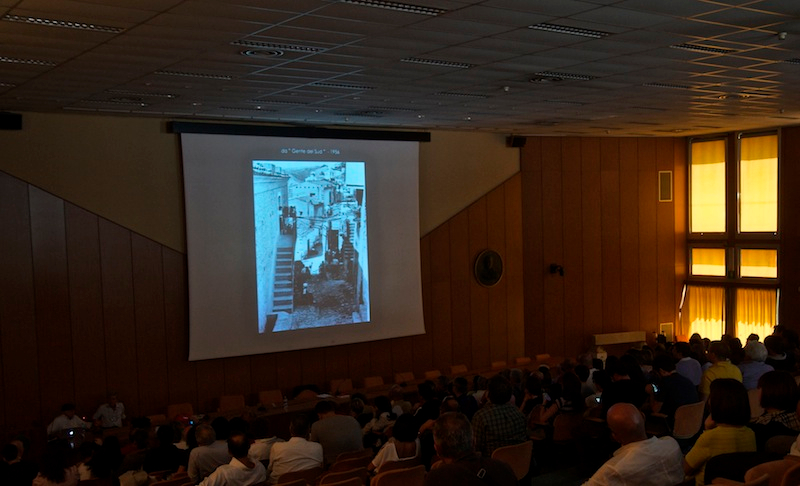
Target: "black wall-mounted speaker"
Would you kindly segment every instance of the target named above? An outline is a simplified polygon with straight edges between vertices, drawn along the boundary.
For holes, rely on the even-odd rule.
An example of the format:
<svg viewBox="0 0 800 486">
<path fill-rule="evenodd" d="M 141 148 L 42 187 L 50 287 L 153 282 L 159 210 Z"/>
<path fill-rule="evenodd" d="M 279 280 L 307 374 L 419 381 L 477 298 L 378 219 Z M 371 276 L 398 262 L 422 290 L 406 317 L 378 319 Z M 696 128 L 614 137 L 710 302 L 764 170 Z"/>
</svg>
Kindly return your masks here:
<svg viewBox="0 0 800 486">
<path fill-rule="evenodd" d="M 524 137 L 511 135 L 506 138 L 507 147 L 520 148 L 524 147 L 527 139 Z"/>
<path fill-rule="evenodd" d="M 13 113 L 5 112 L 0 112 L 0 130 L 22 130 L 22 115 Z"/>
</svg>

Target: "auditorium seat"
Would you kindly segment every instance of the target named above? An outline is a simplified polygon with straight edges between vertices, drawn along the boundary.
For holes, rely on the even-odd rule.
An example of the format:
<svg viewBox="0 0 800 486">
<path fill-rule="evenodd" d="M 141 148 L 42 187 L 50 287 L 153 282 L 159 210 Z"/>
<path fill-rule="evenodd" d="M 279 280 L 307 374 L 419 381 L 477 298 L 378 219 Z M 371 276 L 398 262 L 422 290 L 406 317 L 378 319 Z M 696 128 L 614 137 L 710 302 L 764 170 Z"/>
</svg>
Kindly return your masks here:
<svg viewBox="0 0 800 486">
<path fill-rule="evenodd" d="M 413 372 L 400 372 L 395 374 L 395 383 L 399 384 L 413 382 L 415 379 Z"/>
<path fill-rule="evenodd" d="M 364 388 L 373 388 L 380 387 L 384 385 L 384 379 L 380 376 L 372 376 L 364 378 Z"/>
<path fill-rule="evenodd" d="M 238 411 L 242 410 L 246 408 L 244 395 L 224 395 L 220 397 L 219 404 L 218 412 L 223 413 L 225 412 Z"/>
<path fill-rule="evenodd" d="M 351 379 L 347 378 L 345 379 L 335 379 L 331 380 L 330 387 L 330 393 L 333 395 L 343 395 L 350 394 L 353 390 L 353 384 Z"/>
<path fill-rule="evenodd" d="M 442 376 L 442 374 L 440 370 L 429 370 L 431 371 L 426 371 L 424 372 L 424 376 L 425 380 L 434 380 L 441 376 Z"/>
<path fill-rule="evenodd" d="M 466 365 L 462 364 L 458 365 L 452 365 L 451 368 L 451 374 L 454 376 L 464 375 L 468 373 L 468 369 Z"/>
<path fill-rule="evenodd" d="M 168 405 L 166 415 L 169 420 L 173 420 L 177 416 L 184 416 L 192 417 L 194 413 L 192 404 L 187 402 L 187 403 L 174 404 Z"/>
<path fill-rule="evenodd" d="M 283 393 L 279 390 L 275 389 L 273 390 L 259 391 L 259 403 L 264 406 L 268 408 L 274 408 L 282 405 L 283 400 Z"/>
</svg>

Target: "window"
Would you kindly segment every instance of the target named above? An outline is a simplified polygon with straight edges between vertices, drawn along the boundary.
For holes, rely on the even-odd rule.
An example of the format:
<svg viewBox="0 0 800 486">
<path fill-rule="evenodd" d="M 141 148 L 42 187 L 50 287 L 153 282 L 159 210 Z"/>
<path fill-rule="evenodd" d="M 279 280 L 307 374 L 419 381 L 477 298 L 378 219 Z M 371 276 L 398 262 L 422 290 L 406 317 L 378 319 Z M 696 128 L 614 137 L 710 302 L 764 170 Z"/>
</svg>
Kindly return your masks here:
<svg viewBox="0 0 800 486">
<path fill-rule="evenodd" d="M 687 239 L 690 261 L 681 314 L 681 334 L 689 335 L 695 332 L 711 339 L 718 339 L 724 333 L 732 334 L 744 341 L 749 334 L 769 335 L 777 323 L 779 264 L 778 204 L 779 152 L 779 135 L 774 132 L 768 133 L 735 135 L 690 141 L 689 194 L 689 230 Z"/>
</svg>

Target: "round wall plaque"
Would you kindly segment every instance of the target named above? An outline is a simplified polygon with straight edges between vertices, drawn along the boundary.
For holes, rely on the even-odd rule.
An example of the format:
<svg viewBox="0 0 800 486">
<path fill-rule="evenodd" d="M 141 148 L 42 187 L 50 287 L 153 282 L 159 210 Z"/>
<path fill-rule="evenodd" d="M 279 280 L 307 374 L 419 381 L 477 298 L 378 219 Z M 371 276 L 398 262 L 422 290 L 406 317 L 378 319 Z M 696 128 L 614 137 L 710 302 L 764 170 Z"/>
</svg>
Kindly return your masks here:
<svg viewBox="0 0 800 486">
<path fill-rule="evenodd" d="M 500 280 L 503 274 L 503 263 L 502 258 L 495 250 L 484 250 L 476 258 L 474 269 L 474 275 L 477 281 L 482 285 L 488 287 L 496 285 Z"/>
</svg>

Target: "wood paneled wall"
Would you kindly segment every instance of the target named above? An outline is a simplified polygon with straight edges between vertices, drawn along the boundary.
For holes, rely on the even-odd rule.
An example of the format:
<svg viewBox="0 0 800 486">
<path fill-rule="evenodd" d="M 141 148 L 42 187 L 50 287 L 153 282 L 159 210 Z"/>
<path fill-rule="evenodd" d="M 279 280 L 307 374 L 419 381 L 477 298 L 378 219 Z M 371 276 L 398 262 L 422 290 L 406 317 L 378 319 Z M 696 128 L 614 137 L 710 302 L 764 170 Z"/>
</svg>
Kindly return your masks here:
<svg viewBox="0 0 800 486">
<path fill-rule="evenodd" d="M 288 390 L 299 384 L 312 383 L 325 386 L 330 379 L 350 377 L 359 382 L 364 376 L 382 375 L 388 382 L 396 371 L 413 371 L 419 377 L 426 370 L 439 369 L 448 374 L 451 363 L 463 363 L 471 367 L 488 367 L 491 362 L 523 355 L 524 335 L 522 301 L 521 178 L 518 174 L 421 239 L 424 304 L 426 335 L 317 349 L 193 362 L 188 362 L 187 288 L 185 256 L 0 171 L 0 272 L 0 438 L 22 430 L 44 436 L 44 429 L 64 402 L 75 401 L 81 413 L 91 414 L 109 390 L 117 391 L 130 416 L 164 413 L 166 404 L 192 402 L 197 411 L 213 411 L 221 394 L 255 395 L 260 390 L 279 388 Z M 507 273 L 498 285 L 489 289 L 475 285 L 471 272 L 475 254 L 486 248 L 494 248 L 505 257 Z"/>
<path fill-rule="evenodd" d="M 661 322 L 677 322 L 681 286 L 685 277 L 686 179 L 686 140 L 670 138 L 624 138 L 530 137 L 523 149 L 521 161 L 525 290 L 525 348 L 527 356 L 545 352 L 559 356 L 573 356 L 591 349 L 592 334 L 640 330 L 655 334 Z M 673 171 L 673 202 L 658 202 L 658 171 Z M 564 277 L 549 272 L 551 263 L 564 266 Z"/>
</svg>

